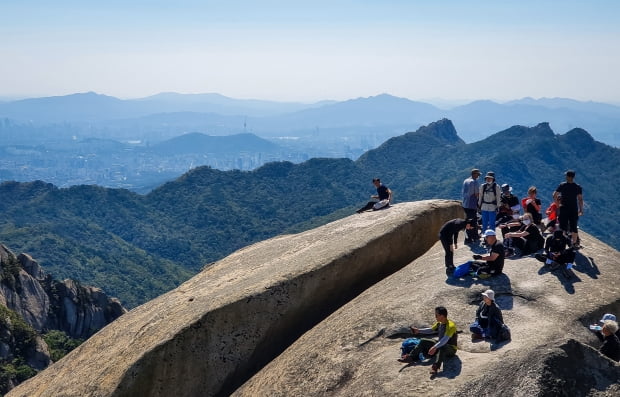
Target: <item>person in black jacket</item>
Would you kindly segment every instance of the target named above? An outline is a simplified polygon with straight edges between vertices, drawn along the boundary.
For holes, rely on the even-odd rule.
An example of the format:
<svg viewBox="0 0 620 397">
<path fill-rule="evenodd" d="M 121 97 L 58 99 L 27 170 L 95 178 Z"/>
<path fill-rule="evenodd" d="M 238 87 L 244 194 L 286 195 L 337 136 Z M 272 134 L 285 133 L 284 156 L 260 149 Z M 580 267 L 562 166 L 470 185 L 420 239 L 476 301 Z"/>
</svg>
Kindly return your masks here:
<svg viewBox="0 0 620 397">
<path fill-rule="evenodd" d="M 372 209 L 374 211 L 389 207 L 392 200 L 392 191 L 386 186 L 382 184 L 379 178 L 373 178 L 372 183 L 376 187 L 377 191 L 377 195 L 372 195 L 371 198 L 373 201 L 368 202 L 365 206 L 355 211 L 359 214 Z"/>
<path fill-rule="evenodd" d="M 615 334 L 618 330 L 618 323 L 612 320 L 605 320 L 601 331 L 603 338 L 603 343 L 599 350 L 600 353 L 617 362 L 620 362 L 620 341 Z"/>
<path fill-rule="evenodd" d="M 482 293 L 482 301 L 476 312 L 476 321 L 470 326 L 470 330 L 472 333 L 472 340 L 479 340 L 485 338 L 497 339 L 500 330 L 503 324 L 503 317 L 500 309 L 495 302 L 494 296 L 495 294 L 493 290 L 489 289 Z"/>
<path fill-rule="evenodd" d="M 574 249 L 570 246 L 571 240 L 565 236 L 563 230 L 557 230 L 550 236 L 546 238 L 545 245 L 545 254 L 535 254 L 536 259 L 543 262 L 553 270 L 563 267 L 567 269 L 571 269 L 576 255 Z"/>
<path fill-rule="evenodd" d="M 471 219 L 464 220 L 460 218 L 456 218 L 445 223 L 441 228 L 439 232 L 439 239 L 441 242 L 445 252 L 445 257 L 446 275 L 451 276 L 454 272 L 453 253 L 458 247 L 457 243 L 458 235 L 461 230 L 469 230 L 473 229 L 475 220 Z"/>
</svg>

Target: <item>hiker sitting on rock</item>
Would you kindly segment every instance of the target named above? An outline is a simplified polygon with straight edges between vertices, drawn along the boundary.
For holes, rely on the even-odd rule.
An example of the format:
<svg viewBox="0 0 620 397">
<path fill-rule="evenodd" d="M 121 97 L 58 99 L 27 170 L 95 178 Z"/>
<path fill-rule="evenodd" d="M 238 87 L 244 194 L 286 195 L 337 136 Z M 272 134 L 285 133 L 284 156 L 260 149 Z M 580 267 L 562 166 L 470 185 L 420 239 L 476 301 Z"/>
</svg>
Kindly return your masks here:
<svg viewBox="0 0 620 397">
<path fill-rule="evenodd" d="M 471 264 L 471 268 L 479 277 L 484 278 L 502 274 L 504 263 L 504 245 L 497 239 L 495 231 L 489 229 L 484 232 L 485 241 L 490 252 L 485 256 L 479 255 L 473 255 L 473 259 L 476 259 Z"/>
<path fill-rule="evenodd" d="M 381 183 L 380 178 L 374 178 L 372 181 L 377 190 L 377 195 L 372 195 L 371 198 L 379 201 L 372 201 L 368 202 L 365 206 L 356 211 L 358 214 L 368 210 L 372 209 L 373 211 L 388 207 L 391 202 L 392 198 L 392 193 L 390 189 Z"/>
<path fill-rule="evenodd" d="M 430 328 L 417 328 L 412 326 L 411 329 L 414 335 L 438 333 L 438 341 L 428 338 L 421 338 L 417 346 L 408 354 L 404 354 L 399 361 L 403 362 L 414 363 L 419 359 L 419 353 L 429 356 L 435 356 L 435 360 L 431 368 L 431 375 L 436 375 L 441 366 L 445 358 L 455 356 L 457 349 L 457 329 L 455 323 L 447 318 L 448 314 L 447 309 L 442 306 L 435 307 L 435 315 L 436 321 Z"/>
<path fill-rule="evenodd" d="M 522 226 L 516 231 L 509 232 L 504 235 L 504 245 L 508 252 L 517 256 L 525 255 L 533 253 L 543 248 L 544 243 L 544 239 L 539 229 L 534 222 L 533 216 L 529 213 L 525 213 L 522 218 Z"/>
<path fill-rule="evenodd" d="M 620 339 L 616 336 L 616 332 L 618 332 L 618 322 L 611 320 L 605 320 L 602 327 L 601 331 L 603 338 L 603 343 L 599 350 L 600 353 L 617 362 L 620 361 Z"/>
<path fill-rule="evenodd" d="M 476 312 L 476 321 L 470 326 L 470 330 L 472 333 L 472 341 L 481 340 L 485 338 L 497 339 L 503 323 L 503 317 L 500 309 L 495 302 L 494 296 L 495 294 L 493 290 L 489 289 L 482 293 L 482 301 Z"/>
<path fill-rule="evenodd" d="M 545 254 L 536 254 L 535 258 L 540 261 L 545 263 L 551 270 L 555 270 L 561 267 L 565 267 L 567 269 L 571 269 L 576 255 L 574 250 L 570 246 L 571 240 L 565 236 L 563 230 L 556 230 L 552 235 L 548 236 L 545 242 Z"/>
<path fill-rule="evenodd" d="M 599 322 L 600 324 L 592 324 L 589 328 L 594 332 L 598 339 L 602 342 L 604 341 L 604 337 L 602 333 L 601 334 L 602 329 L 602 325 L 605 321 L 609 320 L 618 322 L 615 315 L 610 313 L 605 313 Z M 618 338 L 620 339 L 620 329 L 618 329 L 615 333 Z"/>
</svg>

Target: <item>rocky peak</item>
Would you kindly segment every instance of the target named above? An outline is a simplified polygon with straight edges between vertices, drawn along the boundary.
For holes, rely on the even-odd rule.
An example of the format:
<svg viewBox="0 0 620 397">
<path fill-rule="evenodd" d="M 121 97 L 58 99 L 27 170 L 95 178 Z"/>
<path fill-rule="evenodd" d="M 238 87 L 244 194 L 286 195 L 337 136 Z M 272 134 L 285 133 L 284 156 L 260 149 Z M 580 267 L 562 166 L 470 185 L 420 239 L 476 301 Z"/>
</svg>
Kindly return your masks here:
<svg viewBox="0 0 620 397">
<path fill-rule="evenodd" d="M 42 332 L 53 329 L 62 331 L 74 338 L 87 338 L 97 331 L 120 316 L 126 311 L 117 299 L 108 297 L 101 289 L 88 286 L 82 286 L 79 282 L 72 280 L 58 281 L 44 271 L 41 267 L 30 255 L 22 253 L 16 257 L 6 246 L 0 244 L 0 254 L 3 278 L 0 284 L 0 302 L 18 314 L 38 332 Z"/>
</svg>

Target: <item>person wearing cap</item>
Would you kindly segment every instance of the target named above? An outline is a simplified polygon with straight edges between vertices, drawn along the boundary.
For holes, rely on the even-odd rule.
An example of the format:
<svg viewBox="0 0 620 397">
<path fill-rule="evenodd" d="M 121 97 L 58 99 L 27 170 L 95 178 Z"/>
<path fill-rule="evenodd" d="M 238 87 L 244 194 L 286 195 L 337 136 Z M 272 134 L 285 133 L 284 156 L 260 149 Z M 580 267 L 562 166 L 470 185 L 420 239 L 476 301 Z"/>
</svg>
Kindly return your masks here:
<svg viewBox="0 0 620 397">
<path fill-rule="evenodd" d="M 618 329 L 618 323 L 613 320 L 609 319 L 604 321 L 601 331 L 602 337 L 603 337 L 602 342 L 603 342 L 599 350 L 600 353 L 606 356 L 614 361 L 619 362 L 620 360 L 620 340 L 617 335 Z"/>
<path fill-rule="evenodd" d="M 500 309 L 495 302 L 495 292 L 491 288 L 482 293 L 482 301 L 477 310 L 475 315 L 476 319 L 474 323 L 470 326 L 470 330 L 472 333 L 472 341 L 479 340 L 486 338 L 496 339 L 497 338 L 503 324 L 503 317 Z"/>
<path fill-rule="evenodd" d="M 419 358 L 420 353 L 431 356 L 435 356 L 435 360 L 431 368 L 431 374 L 436 375 L 442 364 L 445 358 L 454 356 L 457 351 L 457 340 L 458 336 L 456 324 L 452 321 L 448 319 L 448 313 L 446 308 L 442 306 L 435 307 L 435 317 L 436 321 L 431 327 L 425 328 L 417 328 L 413 326 L 410 327 L 414 335 L 423 334 L 431 334 L 436 332 L 438 335 L 438 340 L 427 338 L 421 338 L 417 346 L 409 353 L 402 356 L 398 361 L 402 362 L 415 363 Z"/>
<path fill-rule="evenodd" d="M 507 223 L 519 218 L 520 207 L 521 208 L 519 199 L 516 195 L 512 194 L 512 187 L 508 184 L 503 184 L 501 187 L 501 191 L 500 204 L 496 221 L 496 226 L 499 226 L 501 224 Z"/>
<path fill-rule="evenodd" d="M 478 277 L 485 278 L 502 274 L 504 263 L 505 253 L 503 244 L 497 238 L 494 230 L 489 229 L 484 232 L 485 241 L 489 250 L 488 255 L 473 255 L 474 260 L 471 264 L 471 269 L 477 273 Z"/>
<path fill-rule="evenodd" d="M 464 210 L 466 219 L 471 219 L 475 220 L 472 229 L 466 231 L 466 235 L 465 244 L 473 243 L 479 240 L 477 220 L 479 189 L 479 184 L 478 179 L 481 173 L 479 169 L 475 168 L 471 170 L 471 176 L 464 180 L 462 187 L 462 206 Z"/>
<path fill-rule="evenodd" d="M 372 195 L 371 199 L 379 201 L 372 201 L 368 202 L 365 206 L 356 211 L 359 214 L 368 210 L 372 210 L 375 211 L 384 208 L 388 207 L 391 202 L 392 198 L 392 193 L 390 189 L 381 183 L 380 178 L 373 178 L 372 183 L 376 187 L 377 191 L 377 195 Z"/>
<path fill-rule="evenodd" d="M 553 194 L 554 200 L 559 202 L 559 228 L 567 233 L 571 233 L 571 239 L 573 247 L 579 249 L 578 223 L 579 217 L 583 215 L 584 204 L 582 187 L 578 184 L 574 182 L 575 173 L 572 169 L 565 172 L 566 181 L 559 184 Z M 561 195 L 561 200 L 557 200 L 559 195 Z"/>
<path fill-rule="evenodd" d="M 604 341 L 605 337 L 602 333 L 602 328 L 601 324 L 605 324 L 604 323 L 609 320 L 612 321 L 617 322 L 617 319 L 615 315 L 610 313 L 605 313 L 599 321 L 599 324 L 593 324 L 588 328 L 594 332 L 598 339 L 602 342 Z M 618 329 L 615 333 L 615 334 L 619 339 L 620 337 L 620 329 Z"/>
<path fill-rule="evenodd" d="M 495 229 L 496 223 L 496 215 L 500 199 L 501 193 L 499 185 L 495 181 L 495 176 L 494 172 L 490 171 L 485 176 L 485 183 L 481 185 L 479 190 L 478 205 L 481 211 L 482 219 L 482 230 Z"/>
<path fill-rule="evenodd" d="M 441 242 L 445 252 L 445 257 L 446 275 L 451 276 L 454 272 L 455 267 L 453 261 L 454 252 L 458 247 L 457 243 L 458 239 L 458 235 L 461 230 L 472 230 L 475 220 L 471 219 L 464 220 L 460 218 L 456 218 L 445 223 L 441 228 L 439 232 L 439 239 Z"/>
</svg>

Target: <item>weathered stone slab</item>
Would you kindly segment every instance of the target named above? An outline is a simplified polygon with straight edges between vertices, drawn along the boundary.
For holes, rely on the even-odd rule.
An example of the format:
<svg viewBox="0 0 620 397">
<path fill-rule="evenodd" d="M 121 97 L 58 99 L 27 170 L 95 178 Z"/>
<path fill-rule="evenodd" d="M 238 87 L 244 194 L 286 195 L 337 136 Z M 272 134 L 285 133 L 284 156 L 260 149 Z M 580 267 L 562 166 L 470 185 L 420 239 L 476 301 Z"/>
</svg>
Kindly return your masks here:
<svg viewBox="0 0 620 397">
<path fill-rule="evenodd" d="M 428 250 L 436 242 L 438 229 L 446 221 L 463 214 L 460 204 L 454 201 L 434 200 L 397 204 L 389 209 L 352 216 L 300 234 L 281 236 L 249 246 L 215 263 L 176 289 L 132 310 L 96 334 L 66 357 L 12 391 L 8 396 L 195 396 L 224 395 L 234 390 L 240 383 L 283 350 L 288 344 L 335 309 L 374 283 L 401 268 Z"/>
<path fill-rule="evenodd" d="M 620 391 L 620 366 L 597 353 L 600 343 L 588 328 L 588 324 L 596 323 L 604 313 L 620 313 L 620 253 L 585 233 L 579 232 L 584 246 L 579 252 L 570 279 L 558 271 L 551 272 L 531 256 L 506 260 L 505 275 L 482 280 L 466 277 L 460 280 L 446 279 L 443 269 L 443 251 L 440 243 L 401 270 L 368 289 L 305 334 L 235 392 L 234 396 L 534 396 L 617 396 Z M 398 362 L 400 346 L 409 325 L 425 326 L 434 322 L 434 307 L 444 305 L 460 331 L 458 356 L 448 360 L 437 378 L 429 378 L 430 363 L 412 366 Z M 512 328 L 512 342 L 497 345 L 486 342 L 471 342 L 469 328 L 481 299 L 480 293 L 489 288 L 495 290 L 498 304 L 502 308 L 505 322 Z M 484 249 L 460 246 L 455 254 L 455 264 L 463 263 Z"/>
</svg>

